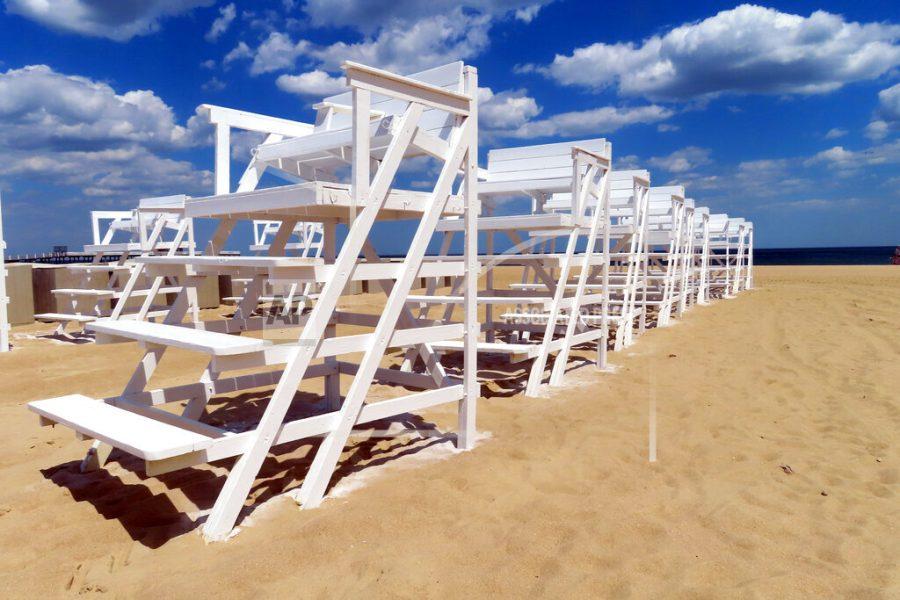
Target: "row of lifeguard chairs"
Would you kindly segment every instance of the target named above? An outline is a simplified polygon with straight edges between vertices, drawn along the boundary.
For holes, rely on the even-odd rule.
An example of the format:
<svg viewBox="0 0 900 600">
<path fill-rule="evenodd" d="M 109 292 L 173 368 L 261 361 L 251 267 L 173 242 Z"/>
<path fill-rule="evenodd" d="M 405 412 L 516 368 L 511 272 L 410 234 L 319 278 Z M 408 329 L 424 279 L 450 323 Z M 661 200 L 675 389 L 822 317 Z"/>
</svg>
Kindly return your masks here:
<svg viewBox="0 0 900 600">
<path fill-rule="evenodd" d="M 226 538 L 238 519 L 262 464 L 282 444 L 321 437 L 295 499 L 305 508 L 319 505 L 352 433 L 446 403 L 456 407 L 458 425 L 451 437 L 460 449 L 472 448 L 476 440 L 476 408 L 481 388 L 480 368 L 496 358 L 527 367 L 519 388 L 529 396 L 563 382 L 572 354 L 589 353 L 600 368 L 608 366 L 608 353 L 631 345 L 647 328 L 666 325 L 692 306 L 752 288 L 753 224 L 698 207 L 681 186 L 652 186 L 649 172 L 612 170 L 612 144 L 604 138 L 489 151 L 486 169 L 478 168 L 477 70 L 457 62 L 406 77 L 354 63 L 343 65 L 349 91 L 318 102 L 316 122 L 309 124 L 212 106 L 203 107 L 216 129 L 216 190 L 210 197 L 175 196 L 142 202 L 126 226 L 145 231 L 141 219 L 154 223 L 137 256 L 122 256 L 124 282 L 115 306 L 124 306 L 137 289 L 147 289 L 137 315 L 93 313 L 84 328 L 100 343 L 138 343 L 144 351 L 122 392 L 102 400 L 76 394 L 29 403 L 44 424 L 63 424 L 93 442 L 81 466 L 85 470 L 101 469 L 113 448 L 140 458 L 150 476 L 230 458 L 237 458 L 202 530 L 209 539 Z M 210 423 L 210 399 L 253 389 L 269 390 L 269 399 L 255 423 Z M 207 278 L 225 275 L 244 284 L 229 315 L 204 322 L 196 309 L 196 292 Z M 154 372 L 174 349 L 204 354 L 208 361 L 193 383 L 154 388 Z M 266 134 L 232 190 L 230 136 L 233 128 Z M 235 256 L 224 251 L 240 221 L 264 222 L 250 254 Z M 192 221 L 211 220 L 215 227 L 201 253 L 194 245 Z M 353 302 L 347 292 L 361 281 L 384 298 Z M 403 231 L 403 256 L 388 260 L 378 250 Z M 417 168 L 430 182 L 404 187 L 400 168 Z M 175 293 L 163 311 L 155 313 L 150 299 L 164 288 Z M 300 384 L 317 391 L 315 403 L 295 397 Z M 281 185 L 260 186 L 269 174 L 286 181 Z M 154 232 L 176 231 L 168 246 Z M 260 305 L 280 308 L 260 313 Z"/>
</svg>

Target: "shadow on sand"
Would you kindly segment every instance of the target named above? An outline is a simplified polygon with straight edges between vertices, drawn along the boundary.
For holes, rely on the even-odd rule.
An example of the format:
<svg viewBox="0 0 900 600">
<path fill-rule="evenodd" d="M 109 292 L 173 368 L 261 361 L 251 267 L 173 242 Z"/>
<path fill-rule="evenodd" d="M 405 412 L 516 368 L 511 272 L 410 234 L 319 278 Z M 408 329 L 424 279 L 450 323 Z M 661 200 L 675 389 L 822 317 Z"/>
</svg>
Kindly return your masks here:
<svg viewBox="0 0 900 600">
<path fill-rule="evenodd" d="M 154 477 L 144 475 L 144 461 L 115 449 L 110 457 L 109 468 L 87 473 L 79 472 L 80 459 L 42 470 L 45 478 L 68 490 L 76 501 L 90 503 L 105 519 L 117 519 L 134 540 L 150 548 L 158 548 L 174 538 L 197 529 L 206 519 L 236 458 L 186 468 Z M 345 478 L 364 469 L 385 464 L 442 444 L 455 445 L 456 434 L 439 431 L 436 425 L 416 415 L 405 414 L 357 427 L 353 438 L 345 450 L 329 485 L 329 491 Z M 267 457 L 254 483 L 237 525 L 268 500 L 299 488 L 322 439 L 317 437 L 279 445 Z M 264 411 L 272 389 L 243 393 L 234 397 L 217 397 L 212 399 L 202 420 L 208 424 L 235 432 L 252 430 Z M 511 364 L 505 358 L 484 357 L 480 359 L 481 396 L 486 399 L 514 397 L 524 391 L 532 361 Z M 285 420 L 295 420 L 327 412 L 326 406 L 317 394 L 298 392 Z M 462 353 L 450 353 L 441 360 L 449 376 L 461 376 Z M 567 371 L 594 364 L 591 360 L 571 354 Z M 545 373 L 548 379 L 554 360 L 550 358 Z M 119 470 L 126 471 L 119 476 L 112 473 Z M 395 354 L 398 363 L 403 354 Z"/>
</svg>

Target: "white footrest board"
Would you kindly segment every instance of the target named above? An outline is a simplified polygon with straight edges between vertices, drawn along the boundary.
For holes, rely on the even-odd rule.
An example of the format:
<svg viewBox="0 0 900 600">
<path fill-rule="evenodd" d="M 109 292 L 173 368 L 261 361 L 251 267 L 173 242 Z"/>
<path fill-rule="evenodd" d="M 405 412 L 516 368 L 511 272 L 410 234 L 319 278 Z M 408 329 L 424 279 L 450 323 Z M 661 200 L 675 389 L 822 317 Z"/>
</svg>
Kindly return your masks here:
<svg viewBox="0 0 900 600">
<path fill-rule="evenodd" d="M 81 296 L 104 297 L 111 297 L 116 293 L 112 290 L 104 289 L 91 289 L 69 288 L 59 288 L 51 290 L 51 293 L 55 295 L 70 295 Z"/>
<path fill-rule="evenodd" d="M 68 321 L 86 323 L 97 320 L 100 317 L 89 315 L 66 314 L 60 313 L 43 313 L 34 315 L 35 320 L 50 321 Z"/>
<path fill-rule="evenodd" d="M 55 398 L 30 402 L 28 408 L 46 420 L 64 425 L 79 433 L 102 441 L 146 460 L 160 460 L 204 449 L 211 445 L 213 438 L 152 419 L 79 394 L 74 394 Z"/>
<path fill-rule="evenodd" d="M 520 344 L 497 342 L 483 342 L 479 341 L 477 344 L 477 349 L 478 353 L 508 355 L 515 361 L 536 357 L 541 347 L 537 344 Z M 464 351 L 464 341 L 448 340 L 433 344 L 432 349 L 439 351 Z"/>
<path fill-rule="evenodd" d="M 520 320 L 539 322 L 542 324 L 547 322 L 549 318 L 549 314 L 541 313 L 503 313 L 500 318 L 506 320 Z M 602 315 L 580 314 L 578 318 L 586 322 L 596 322 L 598 323 L 602 321 Z M 608 315 L 608 323 L 615 324 L 625 319 L 624 315 Z M 558 315 L 557 322 L 561 324 L 567 323 L 569 319 L 568 315 Z M 634 312 L 639 315 L 639 310 Z"/>
<path fill-rule="evenodd" d="M 100 336 L 108 336 L 114 338 L 122 338 L 197 351 L 217 356 L 226 356 L 260 351 L 270 344 L 265 340 L 195 329 L 194 328 L 140 321 L 130 321 L 102 319 L 89 324 L 87 328 L 98 335 L 98 343 L 111 342 L 115 340 L 104 339 Z"/>
<path fill-rule="evenodd" d="M 129 271 L 132 267 L 126 264 L 108 263 L 87 263 L 83 264 L 66 265 L 68 271 Z"/>
</svg>

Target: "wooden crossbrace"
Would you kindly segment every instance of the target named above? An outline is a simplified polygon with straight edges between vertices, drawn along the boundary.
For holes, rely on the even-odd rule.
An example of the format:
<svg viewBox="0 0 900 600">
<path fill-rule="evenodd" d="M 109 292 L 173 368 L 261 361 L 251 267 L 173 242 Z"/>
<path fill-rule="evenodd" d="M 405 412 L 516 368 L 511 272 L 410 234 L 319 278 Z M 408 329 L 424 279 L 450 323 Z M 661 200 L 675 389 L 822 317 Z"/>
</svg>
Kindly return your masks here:
<svg viewBox="0 0 900 600">
<path fill-rule="evenodd" d="M 268 449 L 285 435 L 275 435 L 281 425 L 299 382 L 307 376 L 326 376 L 326 397 L 332 396 L 335 420 L 310 420 L 311 429 L 298 422 L 291 423 L 289 436 L 320 430 L 327 434 L 298 495 L 305 507 L 318 505 L 353 424 L 391 410 L 401 410 L 451 400 L 459 401 L 458 447 L 470 448 L 474 441 L 475 407 L 478 391 L 475 375 L 475 346 L 479 329 L 475 301 L 477 281 L 477 176 L 477 111 L 474 99 L 467 113 L 458 115 L 448 143 L 443 168 L 433 191 L 428 197 L 416 235 L 395 281 L 381 282 L 388 297 L 385 311 L 378 317 L 374 333 L 365 337 L 369 345 L 358 367 L 327 359 L 324 364 L 311 367 L 309 363 L 326 338 L 333 335 L 337 301 L 356 268 L 359 253 L 364 251 L 370 261 L 379 260 L 367 238 L 377 215 L 387 197 L 400 162 L 415 137 L 424 106 L 434 101 L 433 96 L 427 103 L 410 102 L 401 118 L 386 152 L 369 184 L 364 151 L 368 129 L 356 128 L 354 162 L 357 173 L 353 194 L 367 199 L 351 223 L 350 232 L 338 256 L 334 256 L 334 224 L 326 224 L 325 259 L 333 259 L 334 275 L 325 282 L 321 297 L 309 315 L 304 315 L 300 343 L 291 346 L 281 372 L 267 372 L 265 378 L 245 375 L 222 380 L 212 360 L 197 383 L 166 390 L 144 391 L 166 347 L 150 345 L 121 395 L 112 401 L 131 411 L 137 406 L 190 399 L 181 419 L 196 420 L 201 415 L 208 399 L 224 387 L 230 389 L 278 382 L 257 429 L 240 435 L 243 451 L 229 454 L 239 456 L 204 527 L 204 534 L 211 539 L 222 539 L 231 529 Z M 363 412 L 363 402 L 373 379 L 383 375 L 405 384 L 421 382 L 422 374 L 398 374 L 378 367 L 391 333 L 400 322 L 409 324 L 416 320 L 405 303 L 432 233 L 461 170 L 466 197 L 472 199 L 464 215 L 466 235 L 465 260 L 465 372 L 461 384 L 449 382 L 435 355 L 426 344 L 414 344 L 424 361 L 433 384 L 446 386 L 420 396 L 409 396 L 409 401 L 380 403 Z M 250 315 L 262 288 L 255 277 L 231 320 L 223 322 L 226 332 L 231 322 L 239 332 L 250 325 Z M 166 324 L 180 324 L 189 306 L 187 289 L 196 288 L 202 277 L 184 276 L 182 290 L 165 319 Z M 202 456 L 188 456 L 152 467 L 156 473 L 224 455 L 215 446 Z M 234 227 L 234 220 L 221 219 L 207 252 L 217 254 Z M 282 252 L 296 221 L 286 217 L 268 251 L 274 256 Z M 264 169 L 251 163 L 238 188 L 254 188 Z M 338 378 L 341 373 L 355 374 L 347 399 L 340 403 Z M 102 464 L 109 451 L 98 444 L 84 463 Z M 465 87 L 473 97 L 478 77 L 473 68 L 465 69 Z M 368 93 L 354 95 L 354 111 L 367 114 Z M 235 442 L 229 439 L 225 447 L 231 448 Z"/>
</svg>

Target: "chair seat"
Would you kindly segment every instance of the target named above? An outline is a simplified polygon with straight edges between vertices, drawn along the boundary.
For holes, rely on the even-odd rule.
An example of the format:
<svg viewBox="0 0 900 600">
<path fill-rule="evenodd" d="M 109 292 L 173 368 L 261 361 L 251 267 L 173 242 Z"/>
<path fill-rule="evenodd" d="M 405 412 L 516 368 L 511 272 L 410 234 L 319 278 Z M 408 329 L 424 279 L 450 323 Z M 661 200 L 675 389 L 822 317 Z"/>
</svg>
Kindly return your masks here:
<svg viewBox="0 0 900 600">
<path fill-rule="evenodd" d="M 210 446 L 215 438 L 152 419 L 79 394 L 75 394 L 30 402 L 28 408 L 39 415 L 46 426 L 57 423 L 67 426 L 83 436 L 100 440 L 145 460 L 160 460 L 204 449 Z"/>
<path fill-rule="evenodd" d="M 271 343 L 261 339 L 202 330 L 186 327 L 141 321 L 101 319 L 89 324 L 86 329 L 97 334 L 97 343 L 113 343 L 129 340 L 174 347 L 201 352 L 215 356 L 224 356 L 249 353 L 261 351 Z"/>
</svg>

